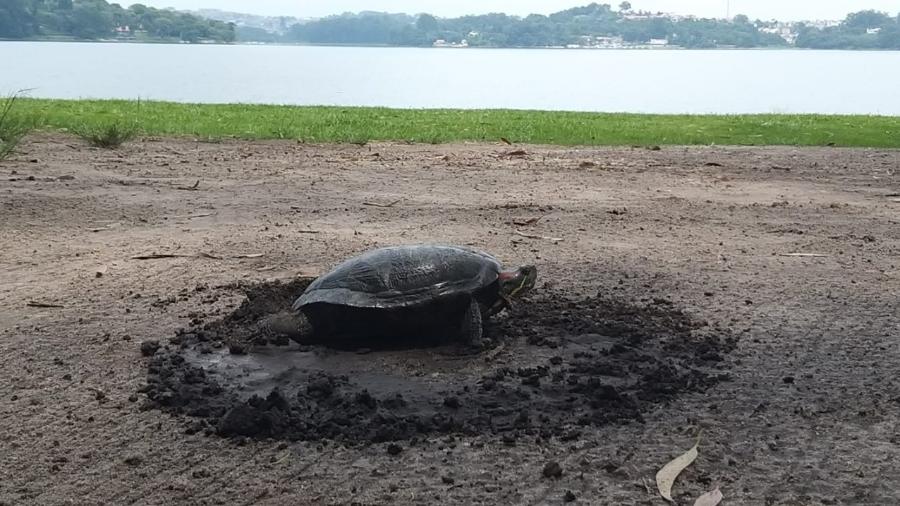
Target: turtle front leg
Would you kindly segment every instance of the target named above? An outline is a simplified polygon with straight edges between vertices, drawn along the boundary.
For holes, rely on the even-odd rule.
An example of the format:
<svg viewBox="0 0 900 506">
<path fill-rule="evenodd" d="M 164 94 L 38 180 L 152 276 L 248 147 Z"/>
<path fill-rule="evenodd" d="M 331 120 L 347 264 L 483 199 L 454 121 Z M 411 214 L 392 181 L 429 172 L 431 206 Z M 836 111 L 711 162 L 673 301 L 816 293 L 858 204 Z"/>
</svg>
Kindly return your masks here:
<svg viewBox="0 0 900 506">
<path fill-rule="evenodd" d="M 484 344 L 483 337 L 483 317 L 481 308 L 476 299 L 472 298 L 464 314 L 461 329 L 462 336 L 465 342 L 470 345 L 477 348 L 482 348 Z"/>
<path fill-rule="evenodd" d="M 314 336 L 314 331 L 313 327 L 306 316 L 299 312 L 286 312 L 288 311 L 269 315 L 261 321 L 261 326 L 264 333 L 271 335 L 282 335 L 286 336 L 300 344 L 311 344 Z"/>
</svg>

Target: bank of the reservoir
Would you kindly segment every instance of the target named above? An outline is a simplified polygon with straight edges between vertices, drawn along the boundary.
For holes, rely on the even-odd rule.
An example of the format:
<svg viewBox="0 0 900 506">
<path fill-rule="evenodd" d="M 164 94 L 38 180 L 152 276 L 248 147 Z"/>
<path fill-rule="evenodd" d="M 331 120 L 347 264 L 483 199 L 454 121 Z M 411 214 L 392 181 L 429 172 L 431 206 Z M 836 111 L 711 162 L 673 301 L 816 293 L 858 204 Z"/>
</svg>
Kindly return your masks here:
<svg viewBox="0 0 900 506">
<path fill-rule="evenodd" d="M 778 145 L 900 148 L 900 116 L 794 115 L 664 115 L 506 110 L 398 109 L 371 107 L 332 107 L 223 104 L 197 104 L 108 100 L 69 100 L 25 99 L 17 102 L 16 113 L 27 116 L 43 129 L 77 129 L 84 126 L 101 126 L 115 121 L 134 122 L 145 135 L 185 135 L 207 138 L 294 139 L 305 142 L 361 142 L 381 140 L 435 143 L 508 140 L 517 143 L 571 145 Z"/>
</svg>

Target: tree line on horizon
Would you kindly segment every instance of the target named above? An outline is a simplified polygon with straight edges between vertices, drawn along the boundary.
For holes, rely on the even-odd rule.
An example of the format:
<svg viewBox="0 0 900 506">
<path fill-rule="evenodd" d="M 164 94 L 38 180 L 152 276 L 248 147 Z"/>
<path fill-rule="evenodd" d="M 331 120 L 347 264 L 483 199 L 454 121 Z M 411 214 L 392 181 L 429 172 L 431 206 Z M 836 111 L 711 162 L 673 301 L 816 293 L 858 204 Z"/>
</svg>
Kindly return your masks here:
<svg viewBox="0 0 900 506">
<path fill-rule="evenodd" d="M 798 27 L 798 37 L 795 44 L 798 47 L 816 49 L 900 49 L 900 14 L 895 17 L 873 10 L 865 10 L 849 14 L 838 26 L 821 28 L 811 27 L 801 22 Z"/>
<path fill-rule="evenodd" d="M 456 18 L 438 18 L 429 14 L 410 15 L 373 12 L 347 13 L 296 25 L 284 37 L 284 41 L 320 44 L 369 44 L 431 47 L 435 40 L 460 43 L 464 39 L 470 47 L 556 47 L 580 43 L 587 37 L 620 37 L 622 41 L 631 44 L 649 43 L 652 39 L 666 39 L 670 44 L 691 48 L 709 48 L 721 46 L 756 47 L 787 46 L 787 40 L 777 35 L 761 31 L 744 16 L 737 16 L 733 22 L 710 19 L 686 19 L 678 20 L 632 11 L 630 2 L 623 2 L 616 11 L 611 5 L 594 3 L 545 15 L 534 14 L 522 17 L 498 13 L 464 16 Z"/>
<path fill-rule="evenodd" d="M 455 43 L 465 41 L 469 47 L 555 47 L 584 43 L 586 39 L 601 37 L 619 38 L 627 44 L 645 44 L 653 40 L 666 40 L 668 44 L 686 48 L 738 47 L 742 48 L 785 47 L 791 44 L 781 36 L 766 30 L 777 26 L 776 22 L 752 21 L 743 14 L 728 20 L 686 17 L 676 19 L 633 10 L 630 2 L 622 2 L 616 10 L 609 4 L 593 3 L 547 15 L 534 14 L 522 17 L 496 13 L 448 18 L 439 18 L 429 14 L 408 15 L 377 12 L 346 13 L 294 25 L 285 34 L 274 34 L 258 28 L 242 27 L 168 9 L 163 10 L 136 4 L 126 8 L 100 0 L 3 0 L 0 4 L 0 38 L 17 39 L 64 37 L 91 40 L 119 37 L 158 40 L 233 42 L 240 41 L 427 47 L 439 40 Z M 900 49 L 900 19 L 871 9 L 850 14 L 839 25 L 822 28 L 799 23 L 794 27 L 796 47 L 819 49 Z M 122 27 L 130 27 L 124 35 Z"/>
<path fill-rule="evenodd" d="M 654 39 L 664 39 L 670 44 L 686 48 L 738 47 L 745 48 L 790 46 L 789 42 L 780 35 L 764 30 L 777 27 L 778 22 L 753 20 L 741 14 L 729 20 L 686 17 L 675 19 L 632 10 L 631 2 L 622 2 L 616 11 L 610 4 L 593 3 L 547 15 L 534 14 L 524 17 L 496 13 L 448 18 L 438 18 L 429 14 L 409 15 L 377 12 L 345 13 L 295 25 L 277 41 L 319 44 L 359 44 L 431 47 L 436 40 L 460 43 L 463 39 L 471 47 L 556 47 L 580 43 L 587 37 L 619 37 L 629 44 L 645 44 Z M 900 49 L 900 14 L 895 17 L 871 9 L 850 14 L 837 26 L 821 28 L 800 23 L 795 27 L 797 37 L 794 46 L 804 48 L 829 49 Z"/>
<path fill-rule="evenodd" d="M 68 38 L 91 40 L 117 38 L 195 42 L 205 41 L 232 42 L 237 39 L 234 25 L 168 9 L 158 9 L 139 4 L 130 5 L 127 9 L 116 3 L 111 4 L 104 0 L 1 0 L 0 5 L 0 39 Z"/>
</svg>

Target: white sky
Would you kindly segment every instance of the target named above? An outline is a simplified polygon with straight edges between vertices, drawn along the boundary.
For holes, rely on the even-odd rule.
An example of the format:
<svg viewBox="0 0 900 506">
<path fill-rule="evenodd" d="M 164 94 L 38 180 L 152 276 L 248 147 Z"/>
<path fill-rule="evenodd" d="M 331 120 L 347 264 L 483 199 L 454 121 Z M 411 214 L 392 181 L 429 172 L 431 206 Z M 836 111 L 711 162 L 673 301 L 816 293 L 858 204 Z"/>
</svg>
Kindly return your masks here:
<svg viewBox="0 0 900 506">
<path fill-rule="evenodd" d="M 300 17 L 317 17 L 344 12 L 355 12 L 366 10 L 410 13 L 428 12 L 443 17 L 454 17 L 466 14 L 481 14 L 489 12 L 501 12 L 518 15 L 533 13 L 547 14 L 572 7 L 590 4 L 591 0 L 395 0 L 149 0 L 142 0 L 144 4 L 156 7 L 173 7 L 179 9 L 215 8 L 229 11 L 268 15 L 284 15 Z M 883 10 L 895 17 L 900 10 L 900 0 L 730 0 L 732 15 L 742 13 L 754 19 L 804 20 L 821 19 L 842 19 L 850 12 L 867 9 Z M 708 17 L 725 17 L 727 0 L 632 0 L 632 6 L 636 9 L 698 15 Z M 598 3 L 609 3 L 614 6 L 619 5 L 619 0 L 598 0 Z M 123 5 L 130 5 L 134 1 L 118 0 Z"/>
</svg>

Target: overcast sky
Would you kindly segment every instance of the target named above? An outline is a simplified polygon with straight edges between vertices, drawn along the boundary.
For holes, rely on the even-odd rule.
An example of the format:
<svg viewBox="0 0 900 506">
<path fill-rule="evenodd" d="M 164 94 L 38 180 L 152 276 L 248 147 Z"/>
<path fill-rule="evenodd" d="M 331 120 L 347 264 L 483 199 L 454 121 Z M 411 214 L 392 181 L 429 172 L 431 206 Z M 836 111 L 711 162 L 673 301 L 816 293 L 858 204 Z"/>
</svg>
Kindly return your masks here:
<svg viewBox="0 0 900 506">
<path fill-rule="evenodd" d="M 402 0 L 257 0 L 252 2 L 245 0 L 145 0 L 141 3 L 157 7 L 172 7 L 180 9 L 215 8 L 238 12 L 271 15 L 284 15 L 300 17 L 317 17 L 344 12 L 355 12 L 367 10 L 411 13 L 427 12 L 444 17 L 454 17 L 466 14 L 481 14 L 489 12 L 502 12 L 518 15 L 533 13 L 547 14 L 572 7 L 590 4 L 591 0 L 435 0 L 428 1 Z M 789 20 L 812 19 L 843 19 L 847 13 L 870 8 L 886 11 L 895 16 L 900 10 L 900 0 L 730 0 L 732 15 L 740 13 L 746 14 L 752 18 Z M 636 9 L 698 15 L 709 17 L 725 17 L 727 0 L 633 0 L 632 5 Z M 121 5 L 129 5 L 134 2 L 120 0 Z M 619 1 L 606 1 L 613 5 L 618 5 Z"/>
</svg>

